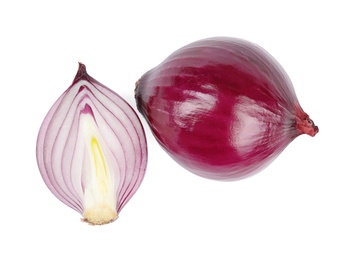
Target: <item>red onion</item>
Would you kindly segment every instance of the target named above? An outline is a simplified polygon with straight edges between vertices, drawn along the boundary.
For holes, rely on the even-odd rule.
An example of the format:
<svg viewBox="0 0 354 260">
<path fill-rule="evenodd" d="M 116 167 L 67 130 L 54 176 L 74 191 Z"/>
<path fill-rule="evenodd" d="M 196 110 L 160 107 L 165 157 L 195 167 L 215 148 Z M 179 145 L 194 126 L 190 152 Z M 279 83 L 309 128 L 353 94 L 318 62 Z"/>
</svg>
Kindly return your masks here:
<svg viewBox="0 0 354 260">
<path fill-rule="evenodd" d="M 318 128 L 300 106 L 290 79 L 278 62 L 262 48 L 245 40 L 223 37 L 216 37 L 202 40 L 192 43 L 174 52 L 158 66 L 145 73 L 136 84 L 135 95 L 138 109 L 145 118 L 158 142 L 171 157 L 181 165 L 197 175 L 216 180 L 237 180 L 257 173 L 275 159 L 292 140 L 303 133 L 313 136 L 318 132 Z"/>
<path fill-rule="evenodd" d="M 127 102 L 117 94 L 103 85 L 87 74 L 84 64 L 79 64 L 78 72 L 72 84 L 53 105 L 44 120 L 40 129 L 37 142 L 37 160 L 40 172 L 45 183 L 54 195 L 65 204 L 83 215 L 83 220 L 91 224 L 104 224 L 114 221 L 121 210 L 138 189 L 144 177 L 147 163 L 147 147 L 145 134 L 138 116 Z"/>
</svg>

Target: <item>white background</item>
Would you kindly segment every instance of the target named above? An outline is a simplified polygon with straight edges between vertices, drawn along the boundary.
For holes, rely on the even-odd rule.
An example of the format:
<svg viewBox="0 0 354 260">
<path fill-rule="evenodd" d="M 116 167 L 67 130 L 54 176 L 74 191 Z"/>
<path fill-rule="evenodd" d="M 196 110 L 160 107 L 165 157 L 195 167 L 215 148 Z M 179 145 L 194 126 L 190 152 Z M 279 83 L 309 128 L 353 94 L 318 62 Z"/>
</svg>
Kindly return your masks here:
<svg viewBox="0 0 354 260">
<path fill-rule="evenodd" d="M 353 108 L 354 10 L 350 1 L 237 1 L 198 1 L 188 0 L 170 1 L 74 1 L 14 1 L 0 2 L 0 112 L 1 117 L 0 206 L 0 259 L 268 259 L 342 259 L 354 259 L 354 197 Z M 212 36 L 228 36 L 244 38 L 260 45 L 273 55 L 283 66 L 291 78 L 302 106 L 321 129 L 317 137 L 300 136 L 267 168 L 256 176 L 237 182 L 216 182 L 197 177 L 180 167 L 161 150 L 144 121 L 149 147 L 149 162 L 145 179 L 137 193 L 122 211 L 117 221 L 106 226 L 90 226 L 80 221 L 80 215 L 63 204 L 52 195 L 42 180 L 36 164 L 35 149 L 37 134 L 44 116 L 61 93 L 69 87 L 76 73 L 79 61 L 85 64 L 89 74 L 121 95 L 135 108 L 133 91 L 136 80 L 148 70 L 157 65 L 173 51 L 193 41 Z"/>
</svg>

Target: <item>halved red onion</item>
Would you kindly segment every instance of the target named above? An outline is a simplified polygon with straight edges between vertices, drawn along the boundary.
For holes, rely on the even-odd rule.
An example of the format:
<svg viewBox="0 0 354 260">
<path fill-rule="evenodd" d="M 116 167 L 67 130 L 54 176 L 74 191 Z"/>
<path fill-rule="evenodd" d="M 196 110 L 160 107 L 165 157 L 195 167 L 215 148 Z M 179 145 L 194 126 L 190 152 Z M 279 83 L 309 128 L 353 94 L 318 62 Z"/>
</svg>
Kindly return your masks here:
<svg viewBox="0 0 354 260">
<path fill-rule="evenodd" d="M 123 98 L 88 75 L 85 66 L 80 63 L 77 74 L 72 84 L 53 105 L 46 116 L 40 129 L 37 142 L 37 161 L 39 169 L 45 183 L 54 195 L 66 205 L 82 214 L 83 220 L 93 225 L 104 224 L 114 221 L 118 216 L 118 214 L 137 190 L 141 183 L 145 174 L 147 163 L 147 146 L 145 134 L 137 114 Z"/>
<path fill-rule="evenodd" d="M 257 173 L 277 157 L 290 142 L 303 133 L 313 136 L 318 132 L 318 128 L 300 106 L 290 79 L 278 62 L 262 48 L 245 40 L 225 37 L 215 37 L 194 42 L 174 52 L 159 65 L 144 74 L 136 84 L 135 96 L 138 109 L 146 119 L 156 139 L 169 155 L 185 168 L 198 175 L 215 180 L 237 180 Z"/>
</svg>

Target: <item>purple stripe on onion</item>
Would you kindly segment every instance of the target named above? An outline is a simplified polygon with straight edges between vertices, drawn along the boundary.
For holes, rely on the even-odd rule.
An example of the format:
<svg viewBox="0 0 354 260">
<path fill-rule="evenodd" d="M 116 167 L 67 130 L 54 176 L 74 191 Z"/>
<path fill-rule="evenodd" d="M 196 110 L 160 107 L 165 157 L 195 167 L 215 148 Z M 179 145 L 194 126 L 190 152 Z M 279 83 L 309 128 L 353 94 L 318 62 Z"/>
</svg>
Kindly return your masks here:
<svg viewBox="0 0 354 260">
<path fill-rule="evenodd" d="M 145 174 L 147 163 L 147 146 L 145 134 L 138 116 L 128 103 L 120 96 L 87 74 L 85 66 L 80 63 L 77 74 L 72 84 L 53 105 L 46 116 L 39 131 L 37 143 L 37 161 L 43 180 L 52 193 L 63 203 L 82 214 L 84 221 L 94 225 L 107 224 L 117 219 L 119 213 L 140 186 Z"/>
<path fill-rule="evenodd" d="M 228 181 L 241 179 L 253 175 L 266 167 L 283 151 L 288 144 L 301 134 L 316 135 L 318 128 L 300 106 L 290 79 L 282 67 L 272 56 L 259 46 L 244 40 L 224 37 L 215 37 L 194 42 L 174 52 L 159 65 L 143 75 L 136 84 L 135 95 L 138 109 L 147 121 L 155 137 L 164 150 L 179 164 L 195 174 L 211 179 Z"/>
</svg>

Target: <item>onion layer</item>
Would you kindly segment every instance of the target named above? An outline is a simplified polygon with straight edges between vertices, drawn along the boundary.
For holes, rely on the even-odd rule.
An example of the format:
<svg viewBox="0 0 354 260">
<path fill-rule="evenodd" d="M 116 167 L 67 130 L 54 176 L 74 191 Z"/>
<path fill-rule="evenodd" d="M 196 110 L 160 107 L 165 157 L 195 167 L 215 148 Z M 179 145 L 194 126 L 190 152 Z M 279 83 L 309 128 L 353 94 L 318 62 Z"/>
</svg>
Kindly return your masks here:
<svg viewBox="0 0 354 260">
<path fill-rule="evenodd" d="M 145 134 L 138 116 L 127 102 L 117 94 L 103 85 L 87 74 L 85 66 L 80 63 L 77 74 L 72 84 L 53 105 L 46 116 L 39 131 L 37 142 L 37 161 L 39 169 L 45 183 L 54 195 L 65 204 L 82 214 L 84 221 L 94 225 L 105 224 L 114 221 L 121 210 L 138 189 L 144 177 L 147 164 L 147 147 Z"/>
<path fill-rule="evenodd" d="M 215 37 L 194 42 L 174 52 L 159 65 L 144 74 L 136 84 L 135 95 L 138 109 L 145 118 L 158 142 L 171 157 L 181 165 L 197 175 L 216 180 L 237 180 L 257 173 L 275 159 L 292 140 L 303 133 L 313 136 L 318 132 L 318 128 L 300 106 L 290 79 L 278 62 L 262 48 L 245 40 L 223 37 Z"/>
</svg>

